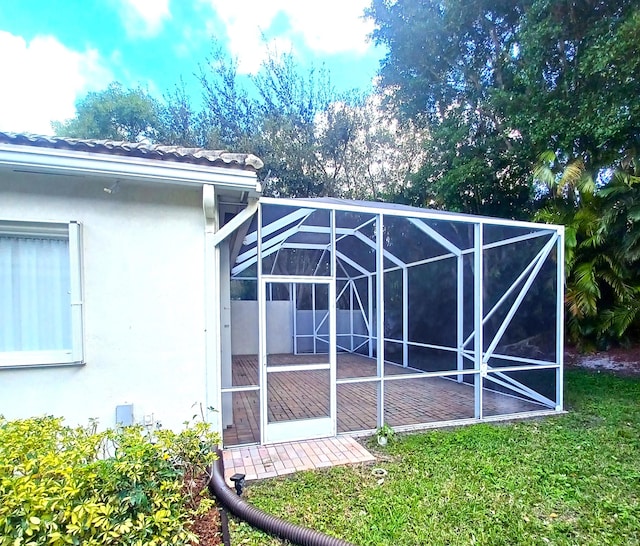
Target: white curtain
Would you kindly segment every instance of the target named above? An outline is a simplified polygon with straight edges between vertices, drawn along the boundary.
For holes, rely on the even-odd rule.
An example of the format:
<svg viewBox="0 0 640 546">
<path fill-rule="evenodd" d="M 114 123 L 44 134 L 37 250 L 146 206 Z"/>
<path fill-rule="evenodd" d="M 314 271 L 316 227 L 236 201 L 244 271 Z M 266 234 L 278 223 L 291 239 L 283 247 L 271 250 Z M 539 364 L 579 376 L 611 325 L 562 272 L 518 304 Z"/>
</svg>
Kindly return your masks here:
<svg viewBox="0 0 640 546">
<path fill-rule="evenodd" d="M 71 317 L 69 263 L 69 247 L 68 240 L 57 239 L 0 235 L 0 352 L 62 350 L 71 348 Z"/>
</svg>

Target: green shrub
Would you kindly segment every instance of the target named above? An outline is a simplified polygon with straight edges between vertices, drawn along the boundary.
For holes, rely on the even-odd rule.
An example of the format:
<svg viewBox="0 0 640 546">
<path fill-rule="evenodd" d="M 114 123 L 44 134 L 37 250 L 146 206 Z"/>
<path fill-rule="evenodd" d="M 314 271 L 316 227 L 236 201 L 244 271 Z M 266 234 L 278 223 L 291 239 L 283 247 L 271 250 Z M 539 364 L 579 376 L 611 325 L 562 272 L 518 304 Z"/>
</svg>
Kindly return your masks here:
<svg viewBox="0 0 640 546">
<path fill-rule="evenodd" d="M 219 438 L 204 422 L 188 426 L 183 432 L 157 431 L 151 434 L 139 426 L 120 428 L 97 433 L 94 426 L 73 428 L 64 426 L 61 419 L 49 417 L 10 421 L 0 417 L 0 546 L 81 544 L 85 545 L 124 544 L 138 545 L 189 544 L 196 538 L 188 529 L 195 507 L 192 496 L 185 494 L 185 479 L 193 481 L 215 457 L 213 449 Z"/>
</svg>

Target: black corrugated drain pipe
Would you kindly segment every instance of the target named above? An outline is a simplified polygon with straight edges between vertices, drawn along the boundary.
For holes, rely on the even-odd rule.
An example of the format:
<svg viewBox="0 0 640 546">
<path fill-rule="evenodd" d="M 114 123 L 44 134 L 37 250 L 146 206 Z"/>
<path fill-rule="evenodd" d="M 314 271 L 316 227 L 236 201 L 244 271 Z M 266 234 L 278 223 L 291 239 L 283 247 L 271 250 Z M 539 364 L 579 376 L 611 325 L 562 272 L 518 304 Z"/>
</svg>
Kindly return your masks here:
<svg viewBox="0 0 640 546">
<path fill-rule="evenodd" d="M 226 485 L 224 478 L 224 470 L 221 451 L 217 450 L 218 459 L 212 464 L 208 486 L 211 494 L 215 496 L 222 506 L 239 518 L 246 521 L 251 525 L 273 535 L 299 546 L 353 546 L 352 544 L 337 538 L 331 537 L 320 532 L 291 523 L 261 511 L 243 500 Z"/>
</svg>

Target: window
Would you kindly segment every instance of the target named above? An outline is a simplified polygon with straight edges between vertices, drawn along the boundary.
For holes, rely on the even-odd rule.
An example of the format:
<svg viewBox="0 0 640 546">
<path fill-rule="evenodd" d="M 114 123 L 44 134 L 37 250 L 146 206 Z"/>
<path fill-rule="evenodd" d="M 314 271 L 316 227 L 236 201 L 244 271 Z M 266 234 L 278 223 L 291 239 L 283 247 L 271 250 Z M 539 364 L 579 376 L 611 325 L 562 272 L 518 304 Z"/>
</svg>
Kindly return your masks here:
<svg viewBox="0 0 640 546">
<path fill-rule="evenodd" d="M 60 224 L 15 222 L 0 222 L 0 366 L 6 367 L 81 363 L 83 359 L 82 344 L 82 311 L 80 261 L 80 227 L 78 223 Z"/>
</svg>

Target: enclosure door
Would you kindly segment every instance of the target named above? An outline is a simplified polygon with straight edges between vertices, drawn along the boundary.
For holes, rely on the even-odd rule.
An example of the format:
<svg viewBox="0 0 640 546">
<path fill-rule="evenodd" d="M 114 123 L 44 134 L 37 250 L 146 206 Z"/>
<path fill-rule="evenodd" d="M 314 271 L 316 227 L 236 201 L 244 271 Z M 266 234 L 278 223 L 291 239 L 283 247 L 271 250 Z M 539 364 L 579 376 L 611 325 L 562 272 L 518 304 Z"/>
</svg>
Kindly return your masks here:
<svg viewBox="0 0 640 546">
<path fill-rule="evenodd" d="M 272 443 L 333 436 L 336 432 L 336 330 L 335 281 L 331 279 L 323 280 L 299 277 L 283 279 L 270 276 L 262 281 L 261 299 L 261 332 L 260 357 L 262 377 L 263 443 Z"/>
</svg>

